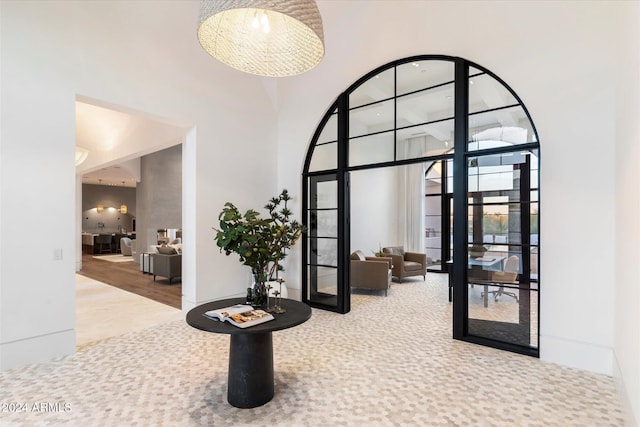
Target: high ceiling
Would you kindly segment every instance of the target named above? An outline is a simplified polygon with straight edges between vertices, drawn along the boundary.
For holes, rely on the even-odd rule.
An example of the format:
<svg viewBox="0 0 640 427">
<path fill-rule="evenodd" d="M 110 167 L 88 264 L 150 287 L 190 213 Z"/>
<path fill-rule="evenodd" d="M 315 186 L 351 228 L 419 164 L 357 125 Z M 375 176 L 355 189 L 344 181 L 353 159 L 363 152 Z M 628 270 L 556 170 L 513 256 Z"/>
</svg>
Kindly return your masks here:
<svg viewBox="0 0 640 427">
<path fill-rule="evenodd" d="M 112 186 L 136 187 L 137 179 L 131 171 L 121 165 L 114 165 L 112 166 L 105 167 L 93 172 L 87 173 L 82 176 L 82 180 L 83 184 L 105 185 Z"/>
<path fill-rule="evenodd" d="M 88 167 L 84 173 L 78 168 L 83 177 L 83 183 L 89 184 L 134 187 L 139 179 L 139 162 L 140 156 L 127 156 L 119 159 L 117 153 L 138 151 L 138 147 L 145 145 L 150 141 L 152 145 L 162 145 L 166 146 L 168 142 L 180 143 L 188 128 L 166 123 L 158 119 L 146 117 L 142 115 L 123 112 L 83 102 L 76 101 L 76 145 L 87 149 L 89 153 L 85 164 L 79 166 L 83 168 Z"/>
</svg>

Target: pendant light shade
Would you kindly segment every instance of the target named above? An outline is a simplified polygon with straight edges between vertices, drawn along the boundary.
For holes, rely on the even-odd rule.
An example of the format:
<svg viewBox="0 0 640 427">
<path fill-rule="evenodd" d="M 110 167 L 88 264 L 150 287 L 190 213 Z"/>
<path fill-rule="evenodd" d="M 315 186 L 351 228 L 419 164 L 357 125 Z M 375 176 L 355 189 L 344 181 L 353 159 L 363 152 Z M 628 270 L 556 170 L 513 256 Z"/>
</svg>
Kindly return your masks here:
<svg viewBox="0 0 640 427">
<path fill-rule="evenodd" d="M 201 5 L 199 21 L 198 36 L 201 45 L 207 52 L 220 61 L 233 68 L 255 75 L 277 77 L 291 76 L 303 73 L 316 66 L 324 55 L 324 40 L 321 16 L 314 0 L 204 0 Z"/>
</svg>

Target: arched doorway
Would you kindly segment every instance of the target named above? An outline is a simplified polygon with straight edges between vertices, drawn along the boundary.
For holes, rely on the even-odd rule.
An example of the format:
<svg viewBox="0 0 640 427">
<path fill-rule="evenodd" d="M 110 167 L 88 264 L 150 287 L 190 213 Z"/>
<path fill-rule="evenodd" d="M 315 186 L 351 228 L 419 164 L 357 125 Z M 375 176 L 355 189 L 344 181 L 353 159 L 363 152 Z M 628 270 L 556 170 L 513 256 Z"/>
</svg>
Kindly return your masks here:
<svg viewBox="0 0 640 427">
<path fill-rule="evenodd" d="M 505 83 L 489 70 L 462 58 L 426 55 L 398 60 L 373 70 L 340 94 L 325 115 L 314 135 L 306 160 L 303 175 L 303 220 L 308 229 L 303 242 L 303 300 L 315 307 L 346 314 L 350 309 L 349 263 L 350 235 L 350 173 L 359 170 L 425 163 L 439 164 L 447 172 L 442 182 L 449 187 L 439 193 L 448 200 L 440 204 L 441 227 L 449 229 L 446 245 L 449 254 L 440 258 L 440 269 L 450 272 L 453 289 L 453 338 L 535 356 L 539 355 L 538 334 L 538 280 L 539 142 L 534 125 L 522 101 Z M 495 309 L 500 299 L 514 299 L 509 313 Z M 423 227 L 407 231 L 407 235 L 431 232 Z M 414 168 L 420 179 L 425 183 L 425 168 Z M 479 291 L 482 297 L 482 310 L 477 310 L 475 298 Z M 445 224 L 444 216 L 453 224 Z"/>
</svg>

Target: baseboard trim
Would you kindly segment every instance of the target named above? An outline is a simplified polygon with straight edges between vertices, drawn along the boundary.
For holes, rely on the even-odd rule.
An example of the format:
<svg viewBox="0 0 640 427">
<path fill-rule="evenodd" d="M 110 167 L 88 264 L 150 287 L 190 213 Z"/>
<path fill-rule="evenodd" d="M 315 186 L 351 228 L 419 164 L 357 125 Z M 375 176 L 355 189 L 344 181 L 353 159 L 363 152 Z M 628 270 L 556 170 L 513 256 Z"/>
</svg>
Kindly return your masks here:
<svg viewBox="0 0 640 427">
<path fill-rule="evenodd" d="M 614 351 L 613 358 L 613 376 L 618 395 L 619 396 L 622 408 L 626 427 L 637 427 L 639 424 L 634 414 L 634 412 L 627 390 L 617 358 Z"/>
<path fill-rule="evenodd" d="M 30 337 L 0 344 L 0 371 L 3 371 L 35 363 L 43 362 L 73 354 L 75 353 L 75 330 L 71 329 L 34 337 Z"/>
<path fill-rule="evenodd" d="M 612 376 L 613 356 L 612 348 L 595 344 L 576 341 L 558 337 L 540 335 L 540 359 L 546 361 L 556 363 L 562 365 L 597 373 Z"/>
</svg>

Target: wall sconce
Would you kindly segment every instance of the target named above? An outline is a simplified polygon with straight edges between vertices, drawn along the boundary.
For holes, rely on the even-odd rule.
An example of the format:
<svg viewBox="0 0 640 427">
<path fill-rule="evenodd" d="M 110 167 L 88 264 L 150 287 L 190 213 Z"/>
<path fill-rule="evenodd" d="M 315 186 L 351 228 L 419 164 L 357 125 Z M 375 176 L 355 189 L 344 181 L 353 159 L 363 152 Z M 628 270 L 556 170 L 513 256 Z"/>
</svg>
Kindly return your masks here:
<svg viewBox="0 0 640 427">
<path fill-rule="evenodd" d="M 100 204 L 96 207 L 98 213 L 102 213 L 104 210 L 104 205 Z"/>
</svg>

